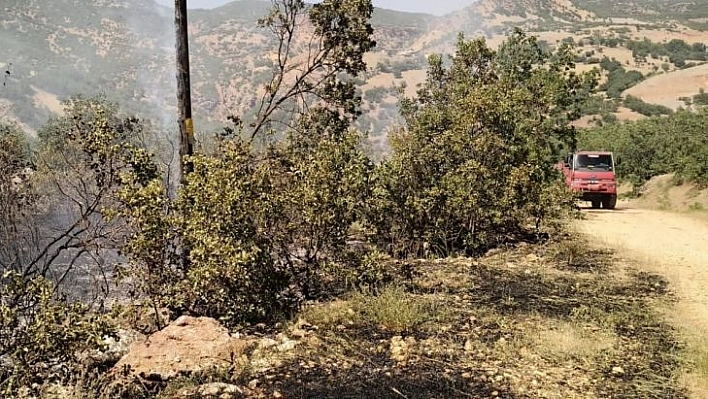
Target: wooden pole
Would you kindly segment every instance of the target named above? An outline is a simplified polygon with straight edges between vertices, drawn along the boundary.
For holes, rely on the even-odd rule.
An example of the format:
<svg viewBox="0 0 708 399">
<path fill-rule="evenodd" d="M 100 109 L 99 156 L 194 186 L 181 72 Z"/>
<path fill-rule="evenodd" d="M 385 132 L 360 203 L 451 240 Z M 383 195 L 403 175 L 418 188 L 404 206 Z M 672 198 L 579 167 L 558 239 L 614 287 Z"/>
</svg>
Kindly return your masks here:
<svg viewBox="0 0 708 399">
<path fill-rule="evenodd" d="M 189 56 L 188 35 L 187 0 L 175 0 L 176 55 L 177 73 L 177 88 L 178 110 L 180 137 L 180 179 L 181 183 L 185 183 L 186 175 L 192 171 L 192 167 L 191 162 L 187 162 L 186 158 L 193 155 L 194 147 L 194 130 L 192 117 Z"/>
<path fill-rule="evenodd" d="M 179 180 L 181 185 L 185 185 L 187 175 L 192 172 L 193 166 L 187 158 L 193 155 L 194 149 L 194 131 L 191 108 L 191 95 L 188 38 L 187 0 L 175 0 L 176 57 L 177 74 L 176 72 L 177 84 L 178 118 L 180 137 L 180 146 L 179 150 L 180 160 Z M 181 260 L 181 268 L 185 274 L 190 267 L 190 245 L 182 240 L 178 247 Z"/>
</svg>

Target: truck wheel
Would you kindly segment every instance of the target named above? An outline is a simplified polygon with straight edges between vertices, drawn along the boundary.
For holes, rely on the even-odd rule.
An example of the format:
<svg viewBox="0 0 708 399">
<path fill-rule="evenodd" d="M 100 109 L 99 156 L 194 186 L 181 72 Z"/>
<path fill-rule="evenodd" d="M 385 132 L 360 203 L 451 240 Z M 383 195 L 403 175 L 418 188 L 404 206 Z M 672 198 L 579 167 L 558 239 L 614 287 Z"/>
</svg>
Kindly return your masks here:
<svg viewBox="0 0 708 399">
<path fill-rule="evenodd" d="M 613 196 L 602 200 L 602 207 L 605 209 L 615 209 L 617 200 L 617 196 Z"/>
<path fill-rule="evenodd" d="M 601 201 L 599 200 L 592 200 L 591 203 L 591 207 L 594 209 L 599 209 L 601 205 Z"/>
</svg>

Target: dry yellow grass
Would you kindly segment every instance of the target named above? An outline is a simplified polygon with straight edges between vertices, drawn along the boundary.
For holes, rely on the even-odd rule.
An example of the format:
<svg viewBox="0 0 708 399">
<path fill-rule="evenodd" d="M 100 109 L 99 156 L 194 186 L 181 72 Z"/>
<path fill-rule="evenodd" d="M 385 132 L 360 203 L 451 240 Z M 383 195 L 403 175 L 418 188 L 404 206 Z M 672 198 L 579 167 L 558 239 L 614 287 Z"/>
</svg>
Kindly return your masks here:
<svg viewBox="0 0 708 399">
<path fill-rule="evenodd" d="M 675 109 L 684 105 L 683 101 L 678 99 L 681 97 L 690 97 L 699 93 L 699 89 L 708 89 L 708 64 L 698 66 L 655 76 L 644 81 L 626 91 L 625 94 L 632 95 L 641 98 L 646 102 L 663 105 Z"/>
<path fill-rule="evenodd" d="M 614 345 L 616 337 L 612 336 L 608 331 L 593 331 L 585 329 L 581 326 L 571 322 L 559 321 L 549 329 L 540 331 L 536 343 L 537 352 L 546 354 L 561 360 L 566 360 L 578 358 L 582 358 L 586 359 L 591 358 L 602 350 L 610 350 Z"/>
</svg>

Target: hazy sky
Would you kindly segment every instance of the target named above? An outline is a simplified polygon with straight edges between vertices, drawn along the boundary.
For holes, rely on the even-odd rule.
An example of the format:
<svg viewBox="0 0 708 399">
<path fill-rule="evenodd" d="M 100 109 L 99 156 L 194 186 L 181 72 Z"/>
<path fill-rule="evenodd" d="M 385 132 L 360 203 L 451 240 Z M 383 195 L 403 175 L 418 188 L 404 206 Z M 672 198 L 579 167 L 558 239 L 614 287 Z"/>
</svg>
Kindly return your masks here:
<svg viewBox="0 0 708 399">
<path fill-rule="evenodd" d="M 378 7 L 411 12 L 423 12 L 440 15 L 454 11 L 462 8 L 473 3 L 476 0 L 373 0 L 374 5 Z M 231 2 L 232 0 L 187 0 L 188 8 L 213 8 Z M 158 3 L 168 6 L 174 6 L 174 0 L 157 0 Z"/>
</svg>

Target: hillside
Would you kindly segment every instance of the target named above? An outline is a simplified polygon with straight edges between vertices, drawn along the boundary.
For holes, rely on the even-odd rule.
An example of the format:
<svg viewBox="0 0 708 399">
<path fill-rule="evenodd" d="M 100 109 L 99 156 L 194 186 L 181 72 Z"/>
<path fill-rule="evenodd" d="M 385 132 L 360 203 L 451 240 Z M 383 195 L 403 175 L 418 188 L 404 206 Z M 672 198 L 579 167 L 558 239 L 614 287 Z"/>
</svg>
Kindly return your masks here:
<svg viewBox="0 0 708 399">
<path fill-rule="evenodd" d="M 605 0 L 480 0 L 463 10 L 440 17 L 377 9 L 373 20 L 378 46 L 367 58 L 369 73 L 359 82 L 365 101 L 360 127 L 373 131 L 377 145 L 382 145 L 381 135 L 397 117 L 397 85 L 406 83 L 409 96 L 424 78 L 426 54 L 451 52 L 458 32 L 464 32 L 468 36 L 485 35 L 492 46 L 499 43 L 511 28 L 520 27 L 531 32 L 552 47 L 564 41 L 576 43 L 579 69 L 595 68 L 603 57 L 618 60 L 627 71 L 640 71 L 643 78 L 664 74 L 652 80 L 662 87 L 671 87 L 687 73 L 674 71 L 705 61 L 705 47 L 701 59 L 675 62 L 671 58 L 674 53 L 639 55 L 631 47 L 645 39 L 657 44 L 679 39 L 689 44 L 708 41 L 708 35 L 702 30 L 708 10 L 708 1 L 651 0 L 628 2 L 612 2 Z M 11 74 L 0 92 L 0 115 L 18 121 L 30 131 L 35 131 L 61 110 L 60 102 L 74 94 L 92 95 L 103 92 L 128 112 L 136 112 L 165 125 L 174 120 L 174 49 L 172 11 L 151 1 L 128 0 L 72 1 L 7 0 L 0 26 L 0 67 Z M 269 3 L 257 0 L 242 0 L 211 10 L 190 10 L 190 26 L 193 97 L 198 131 L 213 131 L 225 123 L 230 115 L 248 116 L 260 95 L 262 86 L 270 76 L 274 43 L 270 33 L 256 26 L 258 18 L 265 14 Z M 658 100 L 648 94 L 647 101 L 674 105 L 687 93 L 683 90 Z M 708 83 L 693 79 L 695 94 Z M 614 106 L 615 118 L 631 115 Z M 638 87 L 630 93 L 641 98 L 643 91 Z"/>
</svg>

